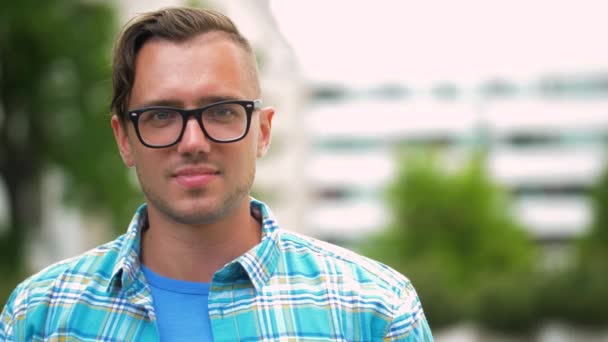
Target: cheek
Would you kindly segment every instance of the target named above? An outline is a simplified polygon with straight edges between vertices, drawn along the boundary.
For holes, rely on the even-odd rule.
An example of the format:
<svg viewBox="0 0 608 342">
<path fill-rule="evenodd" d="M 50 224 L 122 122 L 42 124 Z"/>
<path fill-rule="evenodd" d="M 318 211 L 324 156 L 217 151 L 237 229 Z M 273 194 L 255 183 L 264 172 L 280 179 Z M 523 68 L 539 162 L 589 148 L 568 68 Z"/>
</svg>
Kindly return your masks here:
<svg viewBox="0 0 608 342">
<path fill-rule="evenodd" d="M 155 153 L 145 153 L 149 151 L 137 150 L 133 154 L 133 159 L 139 178 L 145 180 L 149 180 L 161 177 L 163 174 L 164 169 L 163 167 L 164 163 L 162 158 L 163 154 L 158 151 L 154 151 Z"/>
<path fill-rule="evenodd" d="M 226 165 L 227 168 L 232 169 L 232 174 L 245 174 L 250 173 L 250 170 L 255 167 L 257 151 L 255 141 L 250 139 L 249 134 L 246 140 L 245 138 L 234 146 L 225 146 L 230 147 L 219 151 L 218 152 L 223 155 L 223 159 L 225 163 L 231 165 Z"/>
<path fill-rule="evenodd" d="M 255 164 L 258 154 L 258 148 L 257 144 L 258 140 L 258 132 L 251 132 L 256 134 L 251 134 L 251 139 L 248 144 L 247 156 L 249 161 L 254 164 Z"/>
</svg>

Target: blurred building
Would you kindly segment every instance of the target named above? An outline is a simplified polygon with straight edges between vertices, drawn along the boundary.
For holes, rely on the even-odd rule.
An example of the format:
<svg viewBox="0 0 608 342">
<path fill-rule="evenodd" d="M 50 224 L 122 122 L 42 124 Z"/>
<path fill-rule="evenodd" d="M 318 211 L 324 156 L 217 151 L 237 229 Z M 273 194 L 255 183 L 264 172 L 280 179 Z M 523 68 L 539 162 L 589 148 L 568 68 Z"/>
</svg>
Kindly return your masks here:
<svg viewBox="0 0 608 342">
<path fill-rule="evenodd" d="M 528 228 L 532 237 L 545 247 L 547 267 L 558 267 L 567 262 L 566 243 L 584 233 L 590 224 L 591 210 L 587 193 L 605 166 L 605 143 L 608 136 L 608 75 L 558 75 L 523 84 L 500 80 L 486 82 L 476 89 L 459 89 L 457 85 L 443 83 L 431 89 L 409 89 L 401 85 L 389 85 L 366 89 L 352 89 L 331 85 L 319 85 L 306 115 L 313 145 L 312 157 L 307 169 L 314 196 L 312 210 L 307 222 L 315 233 L 328 239 L 344 243 L 361 238 L 386 226 L 390 219 L 382 198 L 384 189 L 396 173 L 396 147 L 404 145 L 441 147 L 445 167 L 456 167 L 471 153 L 474 146 L 481 146 L 488 152 L 487 167 L 493 178 L 513 195 L 515 217 Z"/>
</svg>

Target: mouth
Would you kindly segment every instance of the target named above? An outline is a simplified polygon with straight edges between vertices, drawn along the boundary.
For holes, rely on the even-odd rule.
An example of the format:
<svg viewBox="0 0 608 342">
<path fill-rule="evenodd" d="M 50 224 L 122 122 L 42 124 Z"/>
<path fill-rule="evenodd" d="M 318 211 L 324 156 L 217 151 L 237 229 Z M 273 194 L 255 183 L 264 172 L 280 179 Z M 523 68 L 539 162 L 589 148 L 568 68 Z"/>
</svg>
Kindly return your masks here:
<svg viewBox="0 0 608 342">
<path fill-rule="evenodd" d="M 178 169 L 172 176 L 180 186 L 188 189 L 199 188 L 205 186 L 219 176 L 220 173 L 217 169 L 208 167 L 187 167 Z"/>
</svg>

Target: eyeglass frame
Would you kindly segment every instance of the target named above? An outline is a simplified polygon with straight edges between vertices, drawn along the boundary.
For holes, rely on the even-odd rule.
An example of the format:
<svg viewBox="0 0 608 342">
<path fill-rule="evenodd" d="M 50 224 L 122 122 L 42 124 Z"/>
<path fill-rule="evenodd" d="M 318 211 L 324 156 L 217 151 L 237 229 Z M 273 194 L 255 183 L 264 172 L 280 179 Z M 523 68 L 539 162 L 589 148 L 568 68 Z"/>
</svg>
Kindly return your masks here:
<svg viewBox="0 0 608 342">
<path fill-rule="evenodd" d="M 166 106 L 153 106 L 140 108 L 127 111 L 129 118 L 133 124 L 137 136 L 140 142 L 145 146 L 151 148 L 164 148 L 173 146 L 179 143 L 183 136 L 187 124 L 190 117 L 194 116 L 205 137 L 210 140 L 217 143 L 230 143 L 239 141 L 245 138 L 250 128 L 252 114 L 257 110 L 261 109 L 262 99 L 256 99 L 254 100 L 228 100 L 215 102 L 199 108 L 189 109 L 183 109 Z M 212 137 L 207 131 L 203 123 L 202 116 L 204 111 L 215 106 L 224 104 L 237 104 L 243 106 L 246 112 L 246 116 L 247 120 L 245 129 L 242 135 L 234 139 L 226 140 L 219 140 Z M 141 135 L 139 128 L 139 118 L 142 113 L 151 110 L 157 110 L 162 109 L 175 111 L 181 115 L 183 124 L 180 133 L 174 142 L 166 145 L 151 145 L 145 142 Z"/>
</svg>

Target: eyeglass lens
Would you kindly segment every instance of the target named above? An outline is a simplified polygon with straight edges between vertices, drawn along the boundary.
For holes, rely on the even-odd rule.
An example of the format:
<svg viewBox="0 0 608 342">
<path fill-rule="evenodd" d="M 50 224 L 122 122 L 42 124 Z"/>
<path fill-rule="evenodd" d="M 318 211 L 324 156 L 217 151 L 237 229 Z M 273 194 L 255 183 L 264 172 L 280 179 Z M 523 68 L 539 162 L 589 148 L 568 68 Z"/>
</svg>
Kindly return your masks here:
<svg viewBox="0 0 608 342">
<path fill-rule="evenodd" d="M 212 139 L 220 141 L 228 141 L 240 138 L 245 133 L 247 124 L 247 111 L 243 105 L 230 103 L 226 104 L 219 104 L 205 109 L 202 114 L 202 123 L 207 133 Z M 141 137 L 145 143 L 154 146 L 160 146 L 172 144 L 178 140 L 184 128 L 184 116 L 177 111 L 169 109 L 151 109 L 140 114 L 138 124 Z"/>
</svg>

